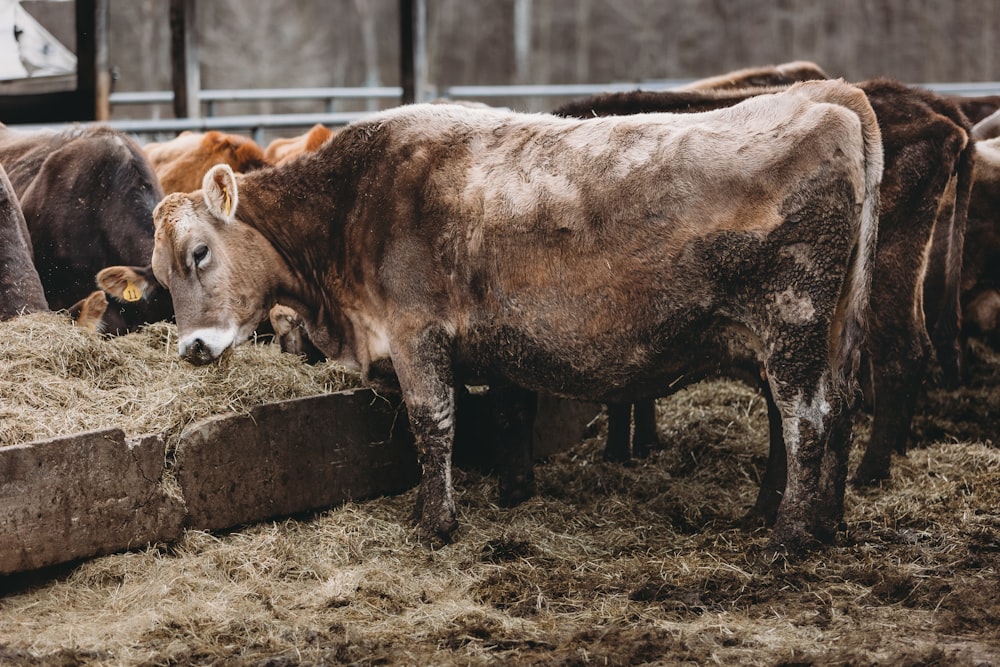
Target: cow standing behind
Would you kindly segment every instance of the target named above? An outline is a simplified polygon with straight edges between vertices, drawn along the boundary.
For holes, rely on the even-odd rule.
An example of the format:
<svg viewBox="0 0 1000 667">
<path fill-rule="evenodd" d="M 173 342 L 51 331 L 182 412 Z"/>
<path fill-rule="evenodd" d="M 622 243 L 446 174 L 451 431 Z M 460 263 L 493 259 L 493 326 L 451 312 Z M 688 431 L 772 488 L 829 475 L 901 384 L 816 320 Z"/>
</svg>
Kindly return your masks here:
<svg viewBox="0 0 1000 667">
<path fill-rule="evenodd" d="M 316 151 L 335 131 L 321 124 L 316 124 L 305 133 L 296 137 L 275 139 L 269 143 L 264 152 L 265 157 L 271 164 L 279 165 L 294 159 L 302 154 Z"/>
<path fill-rule="evenodd" d="M 199 189 L 204 175 L 215 164 L 226 163 L 237 172 L 248 172 L 268 166 L 272 163 L 266 158 L 263 149 L 250 138 L 245 136 L 214 131 L 199 133 L 184 131 L 174 138 L 164 142 L 149 142 L 142 147 L 159 179 L 165 194 L 176 192 L 190 192 Z"/>
<path fill-rule="evenodd" d="M 664 395 L 678 378 L 704 377 L 734 365 L 764 366 L 782 416 L 789 455 L 788 483 L 772 537 L 773 550 L 793 552 L 832 540 L 842 518 L 854 375 L 864 337 L 869 279 L 876 232 L 882 139 L 865 94 L 842 82 L 805 83 L 715 112 L 584 121 L 446 105 L 409 105 L 348 125 L 317 152 L 277 168 L 236 176 L 224 165 L 207 173 L 202 192 L 167 196 L 156 211 L 155 274 L 174 296 L 181 356 L 194 363 L 209 363 L 246 338 L 275 301 L 293 306 L 304 318 L 310 338 L 328 356 L 370 374 L 390 360 L 406 403 L 423 471 L 416 514 L 419 537 L 448 539 L 457 526 L 450 474 L 455 384 L 473 376 L 573 398 L 612 402 Z"/>
</svg>

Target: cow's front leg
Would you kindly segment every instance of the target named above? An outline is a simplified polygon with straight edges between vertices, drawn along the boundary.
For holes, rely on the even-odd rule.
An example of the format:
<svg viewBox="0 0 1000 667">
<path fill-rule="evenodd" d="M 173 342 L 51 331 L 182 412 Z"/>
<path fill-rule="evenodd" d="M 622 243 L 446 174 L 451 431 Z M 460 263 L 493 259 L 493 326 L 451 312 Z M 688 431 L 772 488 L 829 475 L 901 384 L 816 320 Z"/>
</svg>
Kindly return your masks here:
<svg viewBox="0 0 1000 667">
<path fill-rule="evenodd" d="M 449 339 L 442 329 L 435 327 L 422 330 L 393 352 L 393 362 L 407 408 L 422 474 L 415 514 L 417 537 L 423 542 L 449 541 L 457 526 L 451 476 L 451 461 L 455 427 L 455 401 Z"/>
</svg>

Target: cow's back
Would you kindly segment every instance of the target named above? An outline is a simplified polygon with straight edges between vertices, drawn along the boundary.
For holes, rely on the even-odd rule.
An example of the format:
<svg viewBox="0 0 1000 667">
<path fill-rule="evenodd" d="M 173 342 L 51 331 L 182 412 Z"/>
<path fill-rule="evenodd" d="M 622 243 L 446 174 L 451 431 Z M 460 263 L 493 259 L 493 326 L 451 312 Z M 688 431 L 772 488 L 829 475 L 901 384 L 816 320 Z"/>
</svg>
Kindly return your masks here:
<svg viewBox="0 0 1000 667">
<path fill-rule="evenodd" d="M 621 366 L 620 376 L 600 385 L 610 392 L 646 367 L 652 379 L 674 362 L 647 345 L 651 337 L 664 350 L 688 337 L 696 344 L 702 330 L 723 316 L 746 322 L 766 315 L 748 312 L 730 298 L 735 290 L 757 289 L 762 302 L 780 278 L 755 288 L 750 279 L 781 263 L 781 248 L 822 233 L 863 248 L 854 267 L 843 275 L 843 293 L 824 295 L 842 303 L 834 356 L 855 356 L 863 333 L 881 166 L 880 136 L 865 95 L 841 82 L 821 82 L 789 95 L 755 97 L 737 106 L 709 113 L 596 119 L 583 123 L 558 118 L 425 109 L 423 116 L 407 110 L 381 117 L 378 132 L 389 135 L 364 197 L 386 202 L 373 217 L 359 219 L 358 243 L 367 238 L 393 238 L 396 243 L 387 249 L 382 240 L 357 254 L 380 265 L 379 252 L 398 252 L 429 303 L 437 303 L 467 337 L 469 358 L 482 358 L 504 348 L 502 339 L 537 361 L 533 368 L 520 357 L 514 369 L 499 352 L 490 363 L 516 383 L 543 389 L 533 377 L 556 376 L 576 395 L 599 390 L 585 386 L 610 366 Z M 837 230 L 806 229 L 802 219 L 838 220 Z M 865 205 L 864 224 L 840 205 Z M 411 185 L 430 195 L 413 211 Z M 439 276 L 420 267 L 436 255 L 442 264 Z M 406 228 L 388 212 L 409 211 Z M 342 133 L 372 133 L 363 124 Z M 370 226 L 395 225 L 371 235 Z M 857 363 L 840 358 L 839 369 Z M 621 322 L 637 323 L 622 333 Z"/>
</svg>

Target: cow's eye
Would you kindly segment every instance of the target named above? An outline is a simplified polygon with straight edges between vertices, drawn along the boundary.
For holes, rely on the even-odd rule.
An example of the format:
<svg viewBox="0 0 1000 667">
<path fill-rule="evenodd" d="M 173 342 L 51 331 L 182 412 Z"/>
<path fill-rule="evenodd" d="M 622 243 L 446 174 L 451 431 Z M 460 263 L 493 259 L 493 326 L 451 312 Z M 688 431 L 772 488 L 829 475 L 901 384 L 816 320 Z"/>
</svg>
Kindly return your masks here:
<svg viewBox="0 0 1000 667">
<path fill-rule="evenodd" d="M 193 249 L 192 256 L 193 262 L 195 267 L 201 267 L 207 259 L 209 255 L 209 249 L 207 245 L 203 244 L 200 244 Z"/>
</svg>

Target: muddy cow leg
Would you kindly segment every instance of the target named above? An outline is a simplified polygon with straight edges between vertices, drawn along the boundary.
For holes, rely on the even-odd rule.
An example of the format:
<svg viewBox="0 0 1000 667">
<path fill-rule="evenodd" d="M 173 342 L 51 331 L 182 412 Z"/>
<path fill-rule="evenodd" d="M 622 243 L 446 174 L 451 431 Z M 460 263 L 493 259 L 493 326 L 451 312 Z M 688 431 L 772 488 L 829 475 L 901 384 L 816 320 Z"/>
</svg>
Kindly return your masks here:
<svg viewBox="0 0 1000 667">
<path fill-rule="evenodd" d="M 836 531 L 844 529 L 844 504 L 847 476 L 848 460 L 852 437 L 854 410 L 848 409 L 834 415 L 821 466 L 820 489 L 820 518 L 818 525 L 821 532 L 817 535 L 822 542 L 834 543 Z"/>
<path fill-rule="evenodd" d="M 512 507 L 533 496 L 535 491 L 533 444 L 533 429 L 537 408 L 537 396 L 534 392 L 511 386 L 491 386 L 488 396 L 495 426 L 498 432 L 499 445 L 496 451 L 495 465 L 498 475 L 498 501 L 501 506 Z"/>
<path fill-rule="evenodd" d="M 417 504 L 414 510 L 417 538 L 424 542 L 449 541 L 457 526 L 456 514 L 451 479 L 451 462 L 455 428 L 455 396 L 450 355 L 450 342 L 444 330 L 431 326 L 402 339 L 410 342 L 393 357 L 393 364 L 407 409 L 416 447 L 421 476 Z"/>
<path fill-rule="evenodd" d="M 840 468 L 830 464 L 844 456 L 849 443 L 838 439 L 844 436 L 843 429 L 835 428 L 837 419 L 851 417 L 850 404 L 833 385 L 830 370 L 826 368 L 818 380 L 810 382 L 807 376 L 799 375 L 796 382 L 786 383 L 782 377 L 795 377 L 779 369 L 775 372 L 769 369 L 769 378 L 775 401 L 782 418 L 787 470 L 786 488 L 777 512 L 769 550 L 772 554 L 793 556 L 802 554 L 822 543 L 832 542 L 839 524 L 833 516 L 842 505 L 842 499 L 833 499 L 835 509 L 824 508 L 822 503 L 831 501 L 827 494 L 843 488 L 846 480 L 834 479 Z M 821 483 L 823 465 L 829 465 L 828 478 Z"/>
<path fill-rule="evenodd" d="M 632 453 L 635 458 L 646 458 L 652 449 L 658 449 L 662 448 L 657 431 L 655 407 L 655 401 L 651 399 L 634 402 L 634 429 L 632 443 Z"/>
<path fill-rule="evenodd" d="M 630 460 L 630 438 L 632 405 L 628 403 L 615 403 L 606 405 L 608 421 L 608 433 L 603 457 L 605 461 L 624 462 Z"/>
<path fill-rule="evenodd" d="M 871 330 L 872 382 L 874 390 L 873 415 L 870 440 L 852 481 L 859 486 L 872 484 L 889 477 L 892 452 L 905 453 L 917 400 L 921 392 L 930 350 L 930 341 L 922 320 L 892 323 L 877 322 Z M 887 324 L 894 330 L 886 336 Z M 884 308 L 876 313 L 887 312 Z"/>
</svg>

